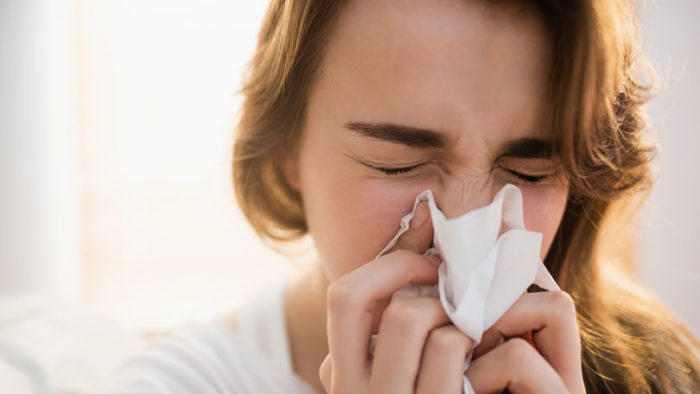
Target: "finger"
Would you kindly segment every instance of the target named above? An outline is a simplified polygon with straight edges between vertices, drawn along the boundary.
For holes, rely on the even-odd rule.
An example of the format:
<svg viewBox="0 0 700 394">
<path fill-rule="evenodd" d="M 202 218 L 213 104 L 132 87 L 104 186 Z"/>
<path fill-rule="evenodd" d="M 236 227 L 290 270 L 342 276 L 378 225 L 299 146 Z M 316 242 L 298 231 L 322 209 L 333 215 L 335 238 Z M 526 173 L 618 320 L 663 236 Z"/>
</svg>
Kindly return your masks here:
<svg viewBox="0 0 700 394">
<path fill-rule="evenodd" d="M 477 345 L 472 356 L 472 359 L 476 359 L 487 353 L 503 343 L 506 339 L 502 333 L 492 327 L 483 333 L 481 342 Z"/>
<path fill-rule="evenodd" d="M 474 350 L 473 359 L 475 359 L 486 353 L 504 342 L 506 338 L 499 332 L 494 329 L 489 329 L 483 333 L 481 342 Z M 527 289 L 523 294 L 533 292 L 542 292 L 547 290 L 533 283 Z M 534 346 L 532 339 L 532 332 L 530 330 L 525 334 L 519 335 L 519 337 L 523 338 L 529 343 Z"/>
<path fill-rule="evenodd" d="M 433 230 L 428 203 L 424 201 L 418 204 L 414 212 L 414 216 L 409 223 L 409 229 L 400 236 L 393 248 L 388 251 L 390 252 L 400 249 L 404 249 L 423 254 L 432 245 Z"/>
<path fill-rule="evenodd" d="M 500 392 L 506 389 L 513 393 L 562 393 L 567 392 L 567 388 L 554 370 L 534 348 L 524 340 L 519 338 L 512 338 L 473 362 L 465 374 L 475 392 Z"/>
<path fill-rule="evenodd" d="M 580 391 L 582 379 L 580 340 L 574 302 L 567 293 L 560 291 L 550 291 L 544 292 L 523 294 L 501 318 L 488 331 L 494 331 L 506 338 L 524 334 L 532 330 L 532 337 L 534 345 L 544 358 L 562 378 L 568 388 L 572 392 Z"/>
<path fill-rule="evenodd" d="M 382 315 L 371 369 L 370 386 L 377 392 L 387 393 L 392 392 L 413 392 L 415 381 L 419 366 L 421 354 L 428 334 L 435 328 L 450 323 L 449 319 L 442 306 L 439 299 L 430 297 L 413 297 L 415 298 L 393 300 L 386 309 Z"/>
<path fill-rule="evenodd" d="M 330 355 L 329 353 L 324 359 L 319 369 L 319 377 L 322 384 L 324 388 L 327 393 L 331 392 L 331 379 L 332 369 Z"/>
<path fill-rule="evenodd" d="M 417 379 L 416 393 L 461 393 L 463 384 L 463 371 L 467 356 L 474 344 L 473 340 L 466 335 L 453 325 L 449 324 L 432 330 L 429 335 L 424 348 Z"/>
<path fill-rule="evenodd" d="M 327 293 L 327 326 L 331 359 L 334 368 L 337 372 L 332 377 L 341 381 L 340 385 L 356 385 L 360 382 L 366 382 L 369 375 L 368 351 L 374 313 L 374 306 L 377 302 L 392 295 L 395 291 L 408 284 L 427 284 L 436 283 L 438 278 L 438 269 L 431 261 L 431 257 L 401 249 L 369 262 L 352 271 L 331 284 Z"/>
</svg>

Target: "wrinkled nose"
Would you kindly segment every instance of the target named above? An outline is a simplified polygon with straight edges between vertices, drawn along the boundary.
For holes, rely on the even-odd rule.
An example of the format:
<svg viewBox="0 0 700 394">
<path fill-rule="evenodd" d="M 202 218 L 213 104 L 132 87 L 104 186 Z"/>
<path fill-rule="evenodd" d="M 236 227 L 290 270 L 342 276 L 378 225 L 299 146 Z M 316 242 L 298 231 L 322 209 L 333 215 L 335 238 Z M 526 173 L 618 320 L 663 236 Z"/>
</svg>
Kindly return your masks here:
<svg viewBox="0 0 700 394">
<path fill-rule="evenodd" d="M 444 214 L 446 218 L 451 219 L 462 215 L 470 211 L 490 204 L 498 191 L 494 182 L 488 176 L 483 179 L 455 179 L 444 185 L 439 195 L 435 196 L 437 206 Z"/>
</svg>

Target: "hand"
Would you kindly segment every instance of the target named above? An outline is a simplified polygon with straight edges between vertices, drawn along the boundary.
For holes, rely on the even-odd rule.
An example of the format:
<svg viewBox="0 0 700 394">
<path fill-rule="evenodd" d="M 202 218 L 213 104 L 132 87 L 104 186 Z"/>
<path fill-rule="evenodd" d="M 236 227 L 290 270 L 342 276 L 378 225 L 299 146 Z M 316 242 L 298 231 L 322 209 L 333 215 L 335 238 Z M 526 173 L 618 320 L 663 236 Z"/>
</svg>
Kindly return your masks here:
<svg viewBox="0 0 700 394">
<path fill-rule="evenodd" d="M 319 375 L 326 391 L 334 393 L 415 393 L 462 393 L 462 372 L 466 356 L 473 346 L 473 342 L 449 322 L 439 300 L 423 297 L 394 301 L 380 314 L 381 305 L 397 290 L 407 284 L 434 284 L 437 280 L 437 260 L 421 254 L 430 246 L 433 226 L 425 224 L 405 232 L 391 252 L 354 270 L 333 283 L 328 290 L 328 328 L 330 352 L 319 369 Z M 473 361 L 466 375 L 476 392 L 500 392 L 506 389 L 513 393 L 547 392 L 558 393 L 585 393 L 581 369 L 580 342 L 573 301 L 565 292 L 543 292 L 522 295 L 497 323 L 484 333 L 481 344 L 474 349 Z M 368 358 L 369 339 L 379 325 L 373 361 Z M 534 347 L 520 337 L 532 332 Z M 419 206 L 416 212 L 417 218 L 421 209 L 427 209 Z"/>
<path fill-rule="evenodd" d="M 439 300 L 431 297 L 418 297 L 393 301 L 382 311 L 392 294 L 406 284 L 433 284 L 437 282 L 439 259 L 421 254 L 430 247 L 433 231 L 426 203 L 420 203 L 409 228 L 399 239 L 392 251 L 348 273 L 330 285 L 327 292 L 329 353 L 319 369 L 319 376 L 327 392 L 338 393 L 461 393 L 465 359 L 473 346 L 473 341 L 452 325 Z M 368 352 L 371 335 L 378 331 L 373 360 Z"/>
<path fill-rule="evenodd" d="M 474 350 L 473 361 L 465 374 L 476 392 L 499 392 L 507 388 L 511 393 L 585 393 L 581 365 L 581 351 L 579 333 L 573 299 L 566 293 L 561 291 L 547 291 L 523 294 L 490 329 L 485 332 L 480 343 Z M 519 337 L 531 331 L 534 347 Z"/>
</svg>

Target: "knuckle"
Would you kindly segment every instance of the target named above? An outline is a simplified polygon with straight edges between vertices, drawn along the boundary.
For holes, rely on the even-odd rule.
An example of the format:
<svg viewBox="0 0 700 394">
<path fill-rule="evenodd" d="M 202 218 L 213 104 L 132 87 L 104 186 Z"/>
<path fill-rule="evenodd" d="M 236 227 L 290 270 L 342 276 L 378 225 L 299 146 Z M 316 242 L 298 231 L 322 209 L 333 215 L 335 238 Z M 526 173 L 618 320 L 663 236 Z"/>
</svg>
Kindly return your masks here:
<svg viewBox="0 0 700 394">
<path fill-rule="evenodd" d="M 526 365 L 532 356 L 533 348 L 528 342 L 520 338 L 512 338 L 502 345 L 504 348 L 504 360 L 510 367 L 518 367 L 522 365 Z"/>
<path fill-rule="evenodd" d="M 442 353 L 454 352 L 463 353 L 470 347 L 471 340 L 457 329 L 449 326 L 444 326 L 433 330 L 430 333 L 427 342 L 427 346 L 433 348 L 439 352 Z"/>
<path fill-rule="evenodd" d="M 348 284 L 346 280 L 340 279 L 328 285 L 327 294 L 327 305 L 329 310 L 336 310 L 345 309 L 350 305 L 352 305 L 355 301 L 356 296 L 352 286 Z"/>
<path fill-rule="evenodd" d="M 408 334 L 411 334 L 417 332 L 419 328 L 419 323 L 423 318 L 425 314 L 419 304 L 409 299 L 407 300 L 402 300 L 392 301 L 386 309 L 382 320 L 385 320 L 385 324 L 392 326 L 392 328 Z"/>
<path fill-rule="evenodd" d="M 575 303 L 572 297 L 567 293 L 563 291 L 551 291 L 549 295 L 551 304 L 560 314 L 565 315 L 575 315 Z"/>
</svg>

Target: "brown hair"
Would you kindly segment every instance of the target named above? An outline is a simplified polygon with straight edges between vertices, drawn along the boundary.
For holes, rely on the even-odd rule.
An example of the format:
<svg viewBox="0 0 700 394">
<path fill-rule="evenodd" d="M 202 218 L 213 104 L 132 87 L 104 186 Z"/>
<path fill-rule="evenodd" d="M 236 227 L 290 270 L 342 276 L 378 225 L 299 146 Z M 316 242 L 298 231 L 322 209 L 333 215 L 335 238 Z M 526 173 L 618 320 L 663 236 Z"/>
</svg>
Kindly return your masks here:
<svg viewBox="0 0 700 394">
<path fill-rule="evenodd" d="M 561 223 L 545 262 L 559 283 L 575 300 L 582 344 L 583 370 L 587 390 L 593 392 L 700 392 L 698 351 L 700 344 L 686 328 L 665 309 L 615 269 L 614 265 L 600 253 L 602 246 L 614 236 L 613 227 L 628 222 L 651 188 L 652 180 L 650 165 L 655 149 L 641 134 L 646 127 L 644 107 L 649 98 L 649 89 L 637 82 L 634 68 L 643 58 L 639 50 L 639 30 L 631 0 L 586 1 L 524 0 L 519 3 L 537 9 L 549 31 L 554 54 L 550 76 L 550 115 L 547 126 L 556 131 L 556 148 L 570 186 L 569 200 Z M 307 229 L 300 194 L 288 184 L 280 166 L 281 152 L 296 154 L 308 95 L 316 77 L 326 41 L 345 0 L 272 0 L 260 31 L 256 50 L 240 93 L 244 98 L 233 154 L 233 179 L 238 202 L 255 231 L 273 247 L 306 235 Z"/>
</svg>

